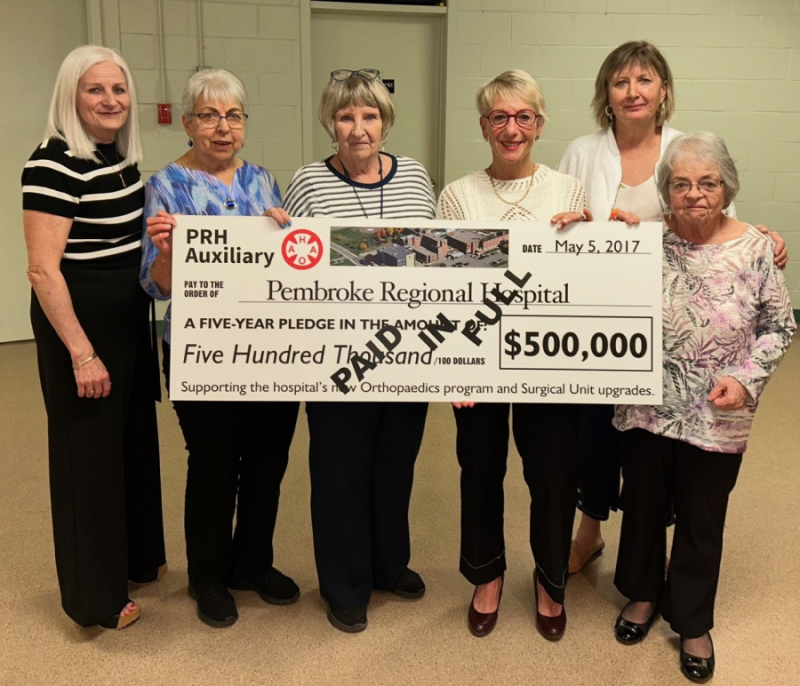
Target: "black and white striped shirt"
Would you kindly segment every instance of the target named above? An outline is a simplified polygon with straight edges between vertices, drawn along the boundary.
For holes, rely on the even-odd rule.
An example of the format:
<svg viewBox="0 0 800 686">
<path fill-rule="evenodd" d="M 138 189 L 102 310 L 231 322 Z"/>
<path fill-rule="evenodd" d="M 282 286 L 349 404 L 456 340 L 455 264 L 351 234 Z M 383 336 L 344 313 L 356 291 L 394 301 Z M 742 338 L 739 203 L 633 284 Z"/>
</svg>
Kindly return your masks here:
<svg viewBox="0 0 800 686">
<path fill-rule="evenodd" d="M 140 250 L 141 243 L 144 190 L 137 166 L 119 158 L 115 144 L 97 144 L 98 155 L 107 159 L 101 163 L 75 158 L 63 140 L 51 138 L 38 147 L 25 165 L 22 175 L 23 208 L 72 219 L 72 223 L 63 259 L 74 260 L 101 260 Z"/>
<path fill-rule="evenodd" d="M 333 158 L 303 166 L 295 174 L 284 197 L 284 208 L 290 216 L 353 218 L 414 218 L 433 219 L 436 205 L 428 175 L 423 165 L 411 158 L 381 153 L 382 164 L 386 167 L 387 159 L 391 161 L 391 165 L 382 182 L 371 184 L 358 183 L 339 173 L 329 162 Z"/>
</svg>

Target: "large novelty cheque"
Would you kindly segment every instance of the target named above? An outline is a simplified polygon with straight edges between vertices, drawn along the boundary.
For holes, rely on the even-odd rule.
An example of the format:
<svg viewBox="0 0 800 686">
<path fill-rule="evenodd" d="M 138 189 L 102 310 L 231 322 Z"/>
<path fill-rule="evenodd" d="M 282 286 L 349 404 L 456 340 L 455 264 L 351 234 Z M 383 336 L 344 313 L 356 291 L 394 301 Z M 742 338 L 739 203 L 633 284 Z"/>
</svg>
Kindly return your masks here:
<svg viewBox="0 0 800 686">
<path fill-rule="evenodd" d="M 652 404 L 661 403 L 661 226 L 652 223 L 631 228 L 619 223 L 579 223 L 559 232 L 545 222 L 465 222 L 293 218 L 293 227 L 283 231 L 269 218 L 179 216 L 174 238 L 171 396 L 175 400 L 486 401 Z"/>
</svg>

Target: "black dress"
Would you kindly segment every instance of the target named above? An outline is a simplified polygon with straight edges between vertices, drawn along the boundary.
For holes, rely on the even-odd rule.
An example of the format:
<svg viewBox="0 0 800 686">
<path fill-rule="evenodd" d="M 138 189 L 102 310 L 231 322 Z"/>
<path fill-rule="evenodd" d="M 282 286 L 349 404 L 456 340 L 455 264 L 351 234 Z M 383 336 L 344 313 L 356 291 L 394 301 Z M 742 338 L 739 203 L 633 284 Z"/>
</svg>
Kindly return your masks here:
<svg viewBox="0 0 800 686">
<path fill-rule="evenodd" d="M 56 564 L 64 611 L 81 626 L 93 626 L 118 613 L 128 601 L 127 579 L 141 578 L 165 563 L 158 441 L 155 402 L 158 391 L 157 363 L 149 322 L 150 300 L 138 283 L 144 193 L 137 167 L 120 160 L 114 145 L 98 145 L 98 150 L 112 165 L 72 157 L 64 141 L 52 139 L 38 147 L 23 170 L 23 208 L 68 218 L 73 221 L 61 266 L 77 319 L 109 373 L 113 389 L 106 399 L 78 398 L 71 356 L 47 318 L 34 291 L 31 300 L 31 320 L 37 347 L 38 366 L 48 420 L 50 483 Z"/>
</svg>

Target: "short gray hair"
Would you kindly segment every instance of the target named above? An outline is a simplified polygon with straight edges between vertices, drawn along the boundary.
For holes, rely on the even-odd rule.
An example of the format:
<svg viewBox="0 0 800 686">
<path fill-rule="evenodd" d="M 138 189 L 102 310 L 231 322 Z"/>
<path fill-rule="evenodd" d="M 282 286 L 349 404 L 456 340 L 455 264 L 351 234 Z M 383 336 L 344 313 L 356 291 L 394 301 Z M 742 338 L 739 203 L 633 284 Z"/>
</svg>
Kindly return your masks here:
<svg viewBox="0 0 800 686">
<path fill-rule="evenodd" d="M 318 109 L 318 119 L 330 136 L 332 141 L 336 141 L 335 118 L 337 112 L 352 105 L 377 108 L 379 112 L 382 124 L 382 140 L 386 139 L 395 121 L 395 107 L 388 90 L 379 77 L 374 79 L 367 80 L 358 74 L 354 74 L 342 81 L 331 79 L 323 91 Z"/>
<path fill-rule="evenodd" d="M 499 98 L 518 97 L 529 105 L 540 121 L 537 126 L 537 130 L 547 119 L 545 99 L 537 83 L 527 72 L 520 70 L 507 70 L 480 87 L 476 94 L 476 103 L 479 113 L 484 117 L 488 115 L 495 101 Z"/>
<path fill-rule="evenodd" d="M 723 139 L 715 133 L 707 132 L 701 132 L 693 134 L 683 134 L 674 139 L 667 148 L 657 168 L 657 184 L 660 195 L 666 206 L 670 205 L 669 183 L 672 179 L 672 171 L 677 161 L 685 159 L 697 159 L 710 161 L 716 164 L 720 176 L 723 182 L 723 187 L 725 206 L 729 206 L 739 192 L 740 186 L 738 171 Z"/>
<path fill-rule="evenodd" d="M 130 100 L 130 105 L 126 121 L 116 134 L 115 138 L 120 155 L 127 159 L 130 164 L 135 164 L 141 161 L 143 157 L 138 120 L 138 109 L 135 88 L 128 65 L 119 53 L 110 48 L 93 45 L 85 45 L 77 48 L 68 54 L 62 63 L 57 75 L 49 110 L 45 134 L 46 139 L 57 138 L 65 141 L 74 156 L 80 159 L 92 160 L 102 163 L 96 153 L 95 143 L 90 139 L 84 128 L 77 110 L 77 92 L 79 81 L 88 70 L 100 63 L 111 62 L 119 66 L 124 76 Z"/>
<path fill-rule="evenodd" d="M 246 107 L 246 97 L 244 87 L 241 81 L 229 71 L 222 69 L 204 69 L 191 76 L 183 92 L 181 104 L 184 115 L 188 117 L 194 112 L 197 102 L 202 96 L 205 100 L 216 99 L 222 101 L 230 100 L 238 103 L 244 112 Z"/>
</svg>

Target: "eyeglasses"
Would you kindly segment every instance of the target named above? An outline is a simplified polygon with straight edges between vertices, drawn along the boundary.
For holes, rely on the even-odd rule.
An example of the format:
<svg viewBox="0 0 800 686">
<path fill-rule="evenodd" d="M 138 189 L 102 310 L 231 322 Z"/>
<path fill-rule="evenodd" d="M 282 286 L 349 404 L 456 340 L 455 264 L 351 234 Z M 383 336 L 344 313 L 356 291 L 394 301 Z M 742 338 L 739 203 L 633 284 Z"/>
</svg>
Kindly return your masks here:
<svg viewBox="0 0 800 686">
<path fill-rule="evenodd" d="M 351 76 L 358 76 L 367 81 L 371 81 L 380 78 L 381 75 L 379 70 L 370 68 L 353 70 L 345 69 L 336 70 L 331 72 L 331 79 L 339 82 L 348 80 Z"/>
<path fill-rule="evenodd" d="M 511 118 L 515 119 L 517 126 L 524 129 L 529 129 L 533 127 L 538 117 L 536 113 L 529 109 L 525 109 L 513 114 L 500 110 L 494 110 L 484 117 L 493 128 L 500 128 L 505 127 Z"/>
<path fill-rule="evenodd" d="M 703 180 L 695 184 L 687 181 L 675 181 L 668 184 L 673 195 L 680 196 L 687 194 L 695 185 L 701 194 L 711 194 L 718 190 L 725 182 L 722 180 Z"/>
<path fill-rule="evenodd" d="M 216 128 L 222 119 L 226 119 L 228 126 L 232 129 L 236 129 L 243 128 L 249 115 L 245 113 L 234 111 L 230 112 L 226 115 L 222 115 L 214 111 L 209 112 L 189 113 L 189 115 L 197 118 L 203 128 Z"/>
</svg>

